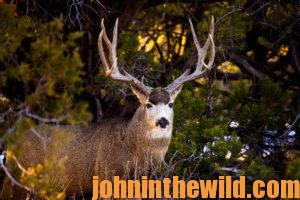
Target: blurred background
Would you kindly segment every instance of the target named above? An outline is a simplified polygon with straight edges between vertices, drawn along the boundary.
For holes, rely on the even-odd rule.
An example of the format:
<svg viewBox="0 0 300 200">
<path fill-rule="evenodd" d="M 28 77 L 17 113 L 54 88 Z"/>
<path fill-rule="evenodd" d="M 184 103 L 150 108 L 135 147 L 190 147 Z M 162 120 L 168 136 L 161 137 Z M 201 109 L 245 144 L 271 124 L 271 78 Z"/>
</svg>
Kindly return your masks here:
<svg viewBox="0 0 300 200">
<path fill-rule="evenodd" d="M 188 68 L 196 67 L 197 55 L 187 18 L 193 21 L 200 43 L 205 43 L 212 15 L 215 19 L 215 41 L 217 53 L 213 70 L 205 77 L 186 85 L 175 103 L 175 125 L 171 144 L 166 161 L 171 167 L 162 171 L 161 177 L 177 175 L 185 179 L 212 179 L 221 175 L 246 176 L 249 183 L 255 179 L 300 179 L 299 135 L 300 107 L 300 1 L 294 0 L 193 0 L 66 0 L 25 0 L 8 1 L 0 0 L 0 134 L 2 143 L 6 144 L 7 164 L 17 180 L 34 189 L 47 199 L 64 199 L 65 195 L 55 187 L 46 174 L 56 170 L 57 165 L 33 166 L 24 173 L 18 165 L 18 144 L 24 131 L 37 124 L 86 124 L 99 123 L 104 119 L 116 116 L 131 117 L 139 103 L 127 85 L 106 79 L 102 74 L 97 45 L 101 19 L 103 18 L 110 38 L 115 19 L 119 17 L 118 59 L 119 66 L 151 86 L 165 86 Z"/>
</svg>

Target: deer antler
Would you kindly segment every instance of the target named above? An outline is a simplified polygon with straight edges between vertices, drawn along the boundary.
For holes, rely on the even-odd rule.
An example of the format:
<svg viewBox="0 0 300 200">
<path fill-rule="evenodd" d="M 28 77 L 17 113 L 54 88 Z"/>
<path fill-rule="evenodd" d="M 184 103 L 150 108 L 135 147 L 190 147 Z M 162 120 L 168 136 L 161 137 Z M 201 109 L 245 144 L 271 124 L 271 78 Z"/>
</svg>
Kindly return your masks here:
<svg viewBox="0 0 300 200">
<path fill-rule="evenodd" d="M 102 19 L 101 23 L 101 27 L 102 29 L 99 35 L 98 43 L 98 47 L 100 58 L 102 62 L 104 71 L 106 76 L 111 78 L 111 79 L 127 83 L 132 87 L 136 87 L 135 88 L 140 90 L 141 91 L 145 93 L 143 94 L 149 95 L 152 89 L 152 88 L 145 85 L 140 81 L 128 73 L 124 70 L 120 71 L 117 64 L 117 55 L 116 57 L 117 52 L 116 50 L 117 44 L 117 37 L 118 19 L 116 20 L 113 32 L 113 37 L 112 44 L 109 40 L 107 36 L 104 24 L 104 20 Z M 102 38 L 103 39 L 107 46 L 107 48 L 109 52 L 109 63 L 107 60 L 104 51 L 103 46 L 103 42 Z"/>
<path fill-rule="evenodd" d="M 213 39 L 214 29 L 214 18 L 212 17 L 210 29 L 208 37 L 202 49 L 197 39 L 196 33 L 195 33 L 193 25 L 190 19 L 189 20 L 190 25 L 193 37 L 194 43 L 197 49 L 198 55 L 198 59 L 197 64 L 195 70 L 191 73 L 189 69 L 187 70 L 179 77 L 166 87 L 164 88 L 170 93 L 174 93 L 172 92 L 179 88 L 183 86 L 183 84 L 189 81 L 197 79 L 204 76 L 212 67 L 214 61 L 215 55 L 215 47 Z M 204 61 L 207 53 L 207 52 L 209 45 L 211 45 L 210 59 L 207 65 Z M 202 69 L 204 65 L 205 69 Z"/>
</svg>

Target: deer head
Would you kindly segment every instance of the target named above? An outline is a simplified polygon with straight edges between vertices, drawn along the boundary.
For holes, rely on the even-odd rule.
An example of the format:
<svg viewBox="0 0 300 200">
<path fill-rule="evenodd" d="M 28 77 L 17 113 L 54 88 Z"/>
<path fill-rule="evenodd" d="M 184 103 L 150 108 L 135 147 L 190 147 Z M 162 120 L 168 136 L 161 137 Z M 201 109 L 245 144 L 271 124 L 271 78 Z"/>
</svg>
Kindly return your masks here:
<svg viewBox="0 0 300 200">
<path fill-rule="evenodd" d="M 186 82 L 194 80 L 204 76 L 212 68 L 215 55 L 215 48 L 213 39 L 214 27 L 214 19 L 212 18 L 208 37 L 203 47 L 201 47 L 197 39 L 193 25 L 189 18 L 189 21 L 194 42 L 198 53 L 198 60 L 195 68 L 193 71 L 189 70 L 186 71 L 169 85 L 163 88 L 153 88 L 148 86 L 128 73 L 124 70 L 119 70 L 117 62 L 116 50 L 117 46 L 117 36 L 118 18 L 116 21 L 113 32 L 113 38 L 112 42 L 108 39 L 103 21 L 102 19 L 101 26 L 102 30 L 99 36 L 98 45 L 100 58 L 102 62 L 105 75 L 111 79 L 127 83 L 131 88 L 133 92 L 139 100 L 140 104 L 140 111 L 143 109 L 147 124 L 153 130 L 161 130 L 169 128 L 172 129 L 173 117 L 173 104 L 177 96 Z M 103 39 L 109 52 L 109 56 L 108 61 L 105 55 L 103 47 Z M 205 63 L 206 54 L 209 47 L 211 47 L 210 56 L 208 63 Z"/>
</svg>

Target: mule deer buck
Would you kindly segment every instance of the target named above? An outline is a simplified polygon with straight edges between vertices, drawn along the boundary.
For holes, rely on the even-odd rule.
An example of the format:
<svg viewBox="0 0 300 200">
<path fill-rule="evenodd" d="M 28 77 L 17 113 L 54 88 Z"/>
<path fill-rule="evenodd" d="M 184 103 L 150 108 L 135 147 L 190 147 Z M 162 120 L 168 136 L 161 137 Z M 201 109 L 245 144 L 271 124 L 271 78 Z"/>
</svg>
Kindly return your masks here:
<svg viewBox="0 0 300 200">
<path fill-rule="evenodd" d="M 215 48 L 213 39 L 214 27 L 214 20 L 212 19 L 208 37 L 202 48 L 199 43 L 191 21 L 189 20 L 193 38 L 198 54 L 198 60 L 194 70 L 188 70 L 166 87 L 162 88 L 152 88 L 146 85 L 125 71 L 118 68 L 117 57 L 117 35 L 118 19 L 115 23 L 112 42 L 109 40 L 102 20 L 101 26 L 102 30 L 99 36 L 98 45 L 99 53 L 105 75 L 109 78 L 118 81 L 128 84 L 133 92 L 139 100 L 140 104 L 133 117 L 129 120 L 116 119 L 103 121 L 102 123 L 84 127 L 74 126 L 46 126 L 34 129 L 40 134 L 47 138 L 46 145 L 42 143 L 40 138 L 32 130 L 27 134 L 23 144 L 23 156 L 18 158 L 22 159 L 22 164 L 27 167 L 33 164 L 42 163 L 44 159 L 55 154 L 59 158 L 66 157 L 64 172 L 58 172 L 59 178 L 67 180 L 66 191 L 71 194 L 91 191 L 92 176 L 96 175 L 101 179 L 108 179 L 114 176 L 122 176 L 133 171 L 139 170 L 146 171 L 158 165 L 163 161 L 169 145 L 172 133 L 173 123 L 173 104 L 177 95 L 179 94 L 184 84 L 188 82 L 202 77 L 212 68 L 215 56 Z M 56 130 L 72 136 L 60 149 L 52 143 L 57 139 L 53 133 Z M 108 60 L 104 51 L 103 42 L 105 42 L 109 55 Z M 211 46 L 208 63 L 205 63 L 206 55 L 208 50 Z"/>
</svg>

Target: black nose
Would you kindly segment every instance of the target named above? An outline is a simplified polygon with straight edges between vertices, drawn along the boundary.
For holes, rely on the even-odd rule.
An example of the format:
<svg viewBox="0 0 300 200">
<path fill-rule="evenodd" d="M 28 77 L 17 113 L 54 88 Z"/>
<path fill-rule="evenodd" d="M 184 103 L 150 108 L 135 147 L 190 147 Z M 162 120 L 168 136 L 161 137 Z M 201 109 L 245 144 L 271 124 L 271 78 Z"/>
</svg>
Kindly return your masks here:
<svg viewBox="0 0 300 200">
<path fill-rule="evenodd" d="M 169 121 L 165 118 L 163 118 L 159 119 L 156 123 L 156 126 L 160 126 L 161 128 L 165 128 L 169 125 Z"/>
</svg>

